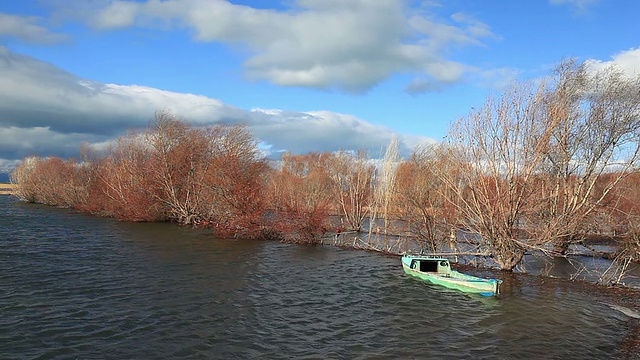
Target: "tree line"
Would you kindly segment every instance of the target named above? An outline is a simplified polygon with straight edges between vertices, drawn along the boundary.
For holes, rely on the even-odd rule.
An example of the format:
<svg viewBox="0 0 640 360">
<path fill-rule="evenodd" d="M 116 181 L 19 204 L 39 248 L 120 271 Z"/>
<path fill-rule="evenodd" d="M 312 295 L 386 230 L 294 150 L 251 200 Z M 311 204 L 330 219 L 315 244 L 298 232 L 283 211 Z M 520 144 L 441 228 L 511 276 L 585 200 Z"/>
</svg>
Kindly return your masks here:
<svg viewBox="0 0 640 360">
<path fill-rule="evenodd" d="M 374 161 L 363 152 L 310 153 L 304 155 L 284 154 L 279 162 L 268 161 L 261 153 L 257 141 L 244 126 L 194 127 L 167 111 L 159 111 L 149 128 L 120 137 L 104 154 L 83 146 L 80 159 L 26 158 L 10 175 L 17 187 L 16 196 L 25 201 L 72 208 L 79 211 L 130 221 L 170 221 L 185 225 L 211 228 L 218 237 L 239 237 L 315 243 L 328 233 L 353 231 L 407 236 L 425 252 L 437 252 L 458 228 L 472 234 L 477 250 L 487 253 L 501 270 L 514 270 L 527 251 L 535 251 L 557 256 L 566 254 L 572 244 L 583 243 L 592 237 L 605 237 L 617 242 L 616 269 L 609 277 L 619 280 L 631 263 L 640 261 L 640 77 L 630 78 L 614 67 L 591 72 L 585 64 L 569 60 L 562 62 L 548 78 L 525 83 L 517 83 L 452 124 L 450 132 L 442 143 L 420 145 L 407 160 L 399 158 L 397 139 L 390 143 L 383 159 Z M 341 218 L 339 225 L 330 221 L 332 215 Z"/>
</svg>

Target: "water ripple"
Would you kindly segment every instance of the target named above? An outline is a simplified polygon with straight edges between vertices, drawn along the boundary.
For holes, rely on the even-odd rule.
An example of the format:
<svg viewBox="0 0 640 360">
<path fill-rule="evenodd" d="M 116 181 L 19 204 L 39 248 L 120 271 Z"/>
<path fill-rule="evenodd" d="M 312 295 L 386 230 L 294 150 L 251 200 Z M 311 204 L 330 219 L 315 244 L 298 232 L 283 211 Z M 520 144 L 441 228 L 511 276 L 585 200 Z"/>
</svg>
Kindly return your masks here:
<svg viewBox="0 0 640 360">
<path fill-rule="evenodd" d="M 608 358 L 622 356 L 618 347 L 626 328 L 634 328 L 604 304 L 561 287 L 532 285 L 525 276 L 505 279 L 503 296 L 497 299 L 468 295 L 434 286 L 404 275 L 398 258 L 342 249 L 232 240 L 214 240 L 207 234 L 166 224 L 129 224 L 89 217 L 63 210 L 17 203 L 0 196 L 0 290 L 0 359 L 40 359 L 63 358 L 102 359 L 142 358 L 202 359 L 217 358 L 371 359 L 453 357 L 458 358 Z"/>
</svg>

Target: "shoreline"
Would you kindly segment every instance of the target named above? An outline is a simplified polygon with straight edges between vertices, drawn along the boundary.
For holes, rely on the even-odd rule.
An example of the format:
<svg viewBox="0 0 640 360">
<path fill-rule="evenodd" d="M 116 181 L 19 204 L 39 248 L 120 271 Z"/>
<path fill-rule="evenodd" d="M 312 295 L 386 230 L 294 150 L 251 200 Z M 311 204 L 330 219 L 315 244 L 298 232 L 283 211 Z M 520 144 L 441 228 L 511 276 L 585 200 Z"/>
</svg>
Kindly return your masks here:
<svg viewBox="0 0 640 360">
<path fill-rule="evenodd" d="M 354 232 L 329 233 L 319 239 L 321 240 L 316 243 L 310 243 L 294 241 L 271 240 L 267 239 L 258 241 L 275 241 L 279 242 L 303 245 L 310 245 L 331 246 L 359 251 L 367 251 L 376 252 L 384 255 L 401 257 L 403 253 L 394 251 L 390 248 L 378 247 L 370 243 L 366 243 L 362 241 L 358 242 L 348 239 L 338 239 L 339 236 L 353 233 L 360 234 L 366 234 L 366 232 Z M 579 279 L 545 275 L 544 273 L 533 273 L 525 271 L 514 270 L 511 274 L 516 274 L 536 276 L 542 279 L 563 279 L 572 282 L 576 281 L 592 285 L 603 288 L 614 289 L 623 289 L 634 295 L 640 294 L 640 286 L 624 284 L 605 284 L 599 283 L 585 279 Z M 468 270 L 497 272 L 505 274 L 509 274 L 511 272 L 501 272 L 499 269 L 478 264 L 475 265 L 458 261 L 455 265 Z M 18 184 L 0 183 L 0 195 L 14 195 Z M 591 245 L 602 244 L 608 244 L 613 240 L 610 238 L 603 239 L 599 238 L 592 238 L 587 241 Z M 579 257 L 592 257 L 594 254 L 588 254 L 576 253 L 568 255 Z M 195 226 L 192 228 L 203 229 L 207 229 L 207 226 Z M 640 302 L 634 307 L 640 310 Z M 103 217 L 95 214 L 89 214 L 92 216 Z M 184 225 L 173 223 L 179 227 Z M 456 255 L 465 255 L 465 253 L 460 253 Z M 357 234 L 354 238 L 358 238 Z M 170 221 L 165 221 L 171 223 Z"/>
<path fill-rule="evenodd" d="M 16 184 L 6 183 L 0 183 L 0 195 L 13 195 L 17 186 Z"/>
</svg>

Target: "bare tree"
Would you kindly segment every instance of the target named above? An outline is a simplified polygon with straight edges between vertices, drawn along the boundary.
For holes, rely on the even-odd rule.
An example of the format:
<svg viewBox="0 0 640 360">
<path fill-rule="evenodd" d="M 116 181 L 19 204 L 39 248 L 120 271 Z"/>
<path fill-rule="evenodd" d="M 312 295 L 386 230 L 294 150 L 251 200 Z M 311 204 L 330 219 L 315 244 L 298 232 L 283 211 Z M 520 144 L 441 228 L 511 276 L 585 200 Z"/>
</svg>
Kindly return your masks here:
<svg viewBox="0 0 640 360">
<path fill-rule="evenodd" d="M 282 158 L 281 168 L 272 173 L 270 185 L 270 202 L 274 212 L 278 215 L 275 221 L 271 226 L 285 241 L 314 243 L 318 242 L 320 238 L 328 229 L 328 225 L 331 182 L 322 165 L 322 158 L 332 156 L 328 154 L 313 153 L 305 155 L 293 155 L 289 153 L 285 153 Z"/>
<path fill-rule="evenodd" d="M 99 215 L 112 217 L 128 221 L 163 221 L 168 219 L 163 202 L 159 202 L 160 192 L 154 185 L 152 177 L 153 170 L 152 149 L 144 140 L 146 133 L 131 133 L 118 139 L 105 156 L 92 159 L 88 165 L 95 173 L 95 179 L 90 188 L 90 199 L 80 208 L 82 210 Z"/>
<path fill-rule="evenodd" d="M 221 236 L 231 235 L 249 237 L 260 236 L 264 229 L 265 195 L 268 167 L 258 148 L 256 139 L 242 126 L 220 126 L 196 128 L 178 119 L 167 110 L 156 112 L 155 121 L 147 131 L 120 138 L 104 157 L 87 158 L 81 164 L 56 158 L 42 159 L 37 158 L 27 159 L 13 173 L 12 180 L 19 185 L 17 194 L 22 200 L 75 208 L 84 211 L 131 221 L 155 221 L 170 220 L 186 225 L 210 225 Z"/>
<path fill-rule="evenodd" d="M 380 213 L 384 224 L 383 232 L 386 236 L 389 232 L 390 209 L 393 198 L 395 189 L 396 175 L 397 168 L 400 163 L 399 148 L 399 140 L 394 136 L 387 147 L 384 157 L 381 164 L 377 170 L 377 175 L 375 179 L 373 197 L 369 218 L 369 224 L 375 224 Z M 371 239 L 374 227 L 369 225 L 369 239 Z"/>
<path fill-rule="evenodd" d="M 457 199 L 454 203 L 458 206 L 463 224 L 467 229 L 478 234 L 482 246 L 488 251 L 501 269 L 510 271 L 520 262 L 533 239 L 521 239 L 519 230 L 524 215 L 532 210 L 531 196 L 536 173 L 542 159 L 544 142 L 539 141 L 547 136 L 549 129 L 540 122 L 544 85 L 540 85 L 536 88 L 526 84 L 515 86 L 498 99 L 489 98 L 482 108 L 459 120 L 454 126 L 448 137 L 450 146 L 454 149 L 458 159 L 459 178 L 451 178 L 449 173 L 440 173 Z"/>
<path fill-rule="evenodd" d="M 190 225 L 208 224 L 215 228 L 217 233 L 222 236 L 255 236 L 260 230 L 264 207 L 266 176 L 267 166 L 258 148 L 255 138 L 242 126 L 218 126 L 199 128 L 194 127 L 178 119 L 168 111 L 161 111 L 156 114 L 155 122 L 146 136 L 147 145 L 152 149 L 149 169 L 152 181 L 157 191 L 153 193 L 166 210 L 168 218 L 181 224 Z"/>
<path fill-rule="evenodd" d="M 21 161 L 21 163 L 11 172 L 10 177 L 11 183 L 17 185 L 14 191 L 14 196 L 25 202 L 36 202 L 37 189 L 35 187 L 36 183 L 31 175 L 37 166 L 41 159 L 37 157 L 27 157 Z"/>
<path fill-rule="evenodd" d="M 489 100 L 482 109 L 459 121 L 455 126 L 449 139 L 461 155 L 460 168 L 464 169 L 465 179 L 459 186 L 450 180 L 450 185 L 456 190 L 468 227 L 478 233 L 502 269 L 511 269 L 518 264 L 527 248 L 546 251 L 546 244 L 555 243 L 555 253 L 564 253 L 572 242 L 579 241 L 611 218 L 612 206 L 610 194 L 619 182 L 637 168 L 640 151 L 640 90 L 640 78 L 629 79 L 612 67 L 590 75 L 585 66 L 569 61 L 561 64 L 551 82 L 529 90 L 521 85 L 505 94 L 499 101 Z"/>
<path fill-rule="evenodd" d="M 257 139 L 243 126 L 227 126 L 219 125 L 210 129 L 209 137 L 210 154 L 211 158 L 203 182 L 203 189 L 206 195 L 202 203 L 206 220 L 214 229 L 218 235 L 251 238 L 262 237 L 264 228 L 264 219 L 266 207 L 268 176 L 270 169 L 257 145 Z"/>
<path fill-rule="evenodd" d="M 416 239 L 422 252 L 437 252 L 439 246 L 450 232 L 451 228 L 455 227 L 455 209 L 452 205 L 452 197 L 447 192 L 447 184 L 443 179 L 443 174 L 447 172 L 447 178 L 452 180 L 459 176 L 454 173 L 455 169 L 448 165 L 451 159 L 447 157 L 447 153 L 442 145 L 429 144 L 415 149 L 409 161 L 401 163 L 397 171 L 396 192 L 397 206 L 401 217 L 408 225 L 409 234 Z"/>
<path fill-rule="evenodd" d="M 334 195 L 338 202 L 342 214 L 351 230 L 361 231 L 364 221 L 369 214 L 372 197 L 372 187 L 375 167 L 369 163 L 366 154 L 361 151 L 355 154 L 347 152 L 340 152 L 334 155 L 325 164 L 330 177 L 333 183 L 333 189 Z"/>
<path fill-rule="evenodd" d="M 553 128 L 552 135 L 546 138 L 544 163 L 541 169 L 544 179 L 539 200 L 545 204 L 546 210 L 537 213 L 535 236 L 555 243 L 555 254 L 564 254 L 572 243 L 581 241 L 598 226 L 602 225 L 603 219 L 608 219 L 612 209 L 607 203 L 611 191 L 629 174 L 637 169 L 640 152 L 640 76 L 632 80 L 613 66 L 591 74 L 585 64 L 577 64 L 573 61 L 565 61 L 558 66 L 554 85 L 547 93 L 545 99 L 546 114 L 543 120 Z"/>
<path fill-rule="evenodd" d="M 609 267 L 601 275 L 599 282 L 606 284 L 622 284 L 622 280 L 626 274 L 630 271 L 632 263 L 640 263 L 640 219 L 636 216 L 629 216 L 625 227 L 626 231 L 621 235 L 617 244 L 617 250 Z"/>
<path fill-rule="evenodd" d="M 156 112 L 155 122 L 150 131 L 146 135 L 148 143 L 152 150 L 149 168 L 154 185 L 158 190 L 155 195 L 165 208 L 169 218 L 185 225 L 191 225 L 200 220 L 198 212 L 198 202 L 202 197 L 202 178 L 210 163 L 206 146 L 207 139 L 184 122 L 179 120 L 167 110 Z"/>
<path fill-rule="evenodd" d="M 56 157 L 42 158 L 32 157 L 24 160 L 23 163 L 14 170 L 11 176 L 11 181 L 18 185 L 15 195 L 19 198 L 24 201 L 32 202 L 63 207 L 75 207 L 86 200 L 87 194 L 87 184 L 83 183 L 83 176 L 84 169 L 76 164 L 74 159 L 66 160 Z"/>
</svg>

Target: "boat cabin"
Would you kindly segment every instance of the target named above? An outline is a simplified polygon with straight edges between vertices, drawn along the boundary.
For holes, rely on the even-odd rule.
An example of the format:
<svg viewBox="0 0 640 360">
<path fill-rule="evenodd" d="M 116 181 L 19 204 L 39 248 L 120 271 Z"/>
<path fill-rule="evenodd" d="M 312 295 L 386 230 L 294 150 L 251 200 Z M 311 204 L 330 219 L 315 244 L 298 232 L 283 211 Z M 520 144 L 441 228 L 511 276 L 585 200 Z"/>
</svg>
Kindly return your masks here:
<svg viewBox="0 0 640 360">
<path fill-rule="evenodd" d="M 445 274 L 450 272 L 450 267 L 449 260 L 444 258 L 413 258 L 410 266 L 412 269 L 417 270 L 421 272 L 434 273 L 445 273 Z"/>
</svg>

